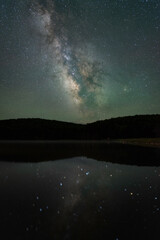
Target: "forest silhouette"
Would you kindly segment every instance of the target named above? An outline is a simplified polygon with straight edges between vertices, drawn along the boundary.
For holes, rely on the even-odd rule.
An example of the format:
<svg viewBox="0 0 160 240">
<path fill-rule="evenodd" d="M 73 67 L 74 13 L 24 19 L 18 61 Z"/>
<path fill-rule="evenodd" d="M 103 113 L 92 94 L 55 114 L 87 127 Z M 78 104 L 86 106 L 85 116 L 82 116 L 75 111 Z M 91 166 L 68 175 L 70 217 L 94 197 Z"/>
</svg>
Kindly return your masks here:
<svg viewBox="0 0 160 240">
<path fill-rule="evenodd" d="M 139 115 L 126 117 L 122 117 L 105 120 L 87 124 L 79 124 L 57 121 L 53 120 L 37 119 L 39 118 L 0 120 L 0 139 L 3 140 L 102 140 L 109 139 L 142 138 L 151 138 L 160 137 L 160 115 Z"/>
</svg>

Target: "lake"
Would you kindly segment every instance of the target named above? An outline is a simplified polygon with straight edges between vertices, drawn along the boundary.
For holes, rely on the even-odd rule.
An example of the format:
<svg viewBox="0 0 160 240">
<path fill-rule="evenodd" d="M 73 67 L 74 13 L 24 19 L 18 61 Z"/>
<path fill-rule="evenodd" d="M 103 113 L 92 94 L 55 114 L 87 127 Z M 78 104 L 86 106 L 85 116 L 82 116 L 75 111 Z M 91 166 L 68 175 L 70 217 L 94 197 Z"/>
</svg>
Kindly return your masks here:
<svg viewBox="0 0 160 240">
<path fill-rule="evenodd" d="M 5 155 L 1 150 L 0 173 L 0 224 L 1 234 L 7 240 L 14 239 L 18 240 L 27 239 L 41 239 L 45 240 L 56 239 L 107 239 L 111 240 L 136 239 L 159 239 L 160 233 L 160 168 L 158 162 L 160 155 L 159 149 L 151 149 L 140 147 L 135 147 L 112 144 L 85 144 L 86 147 L 72 144 L 73 152 L 70 145 L 57 145 L 49 143 L 44 148 L 44 143 L 35 145 L 32 143 L 28 148 L 25 143 L 21 145 L 21 154 L 18 155 L 17 142 L 14 147 L 8 145 L 11 151 Z M 71 152 L 79 155 L 70 156 Z M 61 158 L 60 151 L 65 157 Z M 27 163 L 24 159 L 27 154 Z M 14 161 L 11 161 L 11 156 L 13 156 Z M 41 161 L 38 163 L 38 155 Z M 39 148 L 39 153 L 36 154 Z"/>
</svg>

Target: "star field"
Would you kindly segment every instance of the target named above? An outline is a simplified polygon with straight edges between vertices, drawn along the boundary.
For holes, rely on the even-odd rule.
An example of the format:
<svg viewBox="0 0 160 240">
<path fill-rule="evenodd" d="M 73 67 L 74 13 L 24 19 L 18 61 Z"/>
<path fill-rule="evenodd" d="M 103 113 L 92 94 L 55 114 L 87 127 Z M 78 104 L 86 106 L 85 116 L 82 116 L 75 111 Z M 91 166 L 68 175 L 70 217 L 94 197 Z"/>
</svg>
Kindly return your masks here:
<svg viewBox="0 0 160 240">
<path fill-rule="evenodd" d="M 118 0 L 114 1 L 108 0 L 32 0 L 10 1 L 0 0 L 0 99 L 0 119 L 28 117 L 36 117 L 67 121 L 84 123 L 108 118 L 128 115 L 160 113 L 159 103 L 160 99 L 160 13 L 160 0 L 132 1 Z"/>
<path fill-rule="evenodd" d="M 1 218 L 3 223 L 11 223 L 10 231 L 6 231 L 6 235 L 13 236 L 14 231 L 18 229 L 18 236 L 25 236 L 29 238 L 43 239 L 47 235 L 47 239 L 56 238 L 60 239 L 62 238 L 73 239 L 75 235 L 79 239 L 97 239 L 98 235 L 100 240 L 106 238 L 115 239 L 128 239 L 131 235 L 133 239 L 143 238 L 148 239 L 152 238 L 156 239 L 159 234 L 160 204 L 159 182 L 160 174 L 160 167 L 141 167 L 98 161 L 84 157 L 76 157 L 71 159 L 67 159 L 38 163 L 26 163 L 20 164 L 1 162 L 1 172 L 0 170 L 2 196 L 1 199 Z"/>
</svg>

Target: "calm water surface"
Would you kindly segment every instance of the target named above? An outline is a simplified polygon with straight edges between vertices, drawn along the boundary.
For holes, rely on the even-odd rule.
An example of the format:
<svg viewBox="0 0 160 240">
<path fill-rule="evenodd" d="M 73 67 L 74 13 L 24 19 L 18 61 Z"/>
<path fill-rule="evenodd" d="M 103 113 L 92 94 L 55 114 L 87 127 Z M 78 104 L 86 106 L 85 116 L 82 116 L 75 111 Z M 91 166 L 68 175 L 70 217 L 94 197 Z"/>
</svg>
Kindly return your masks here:
<svg viewBox="0 0 160 240">
<path fill-rule="evenodd" d="M 160 233 L 160 167 L 150 167 L 122 165 L 80 156 L 81 157 L 68 158 L 55 161 L 50 161 L 38 163 L 22 163 L 0 162 L 0 222 L 1 234 L 5 240 L 15 239 L 17 240 L 28 239 L 75 239 L 107 239 L 112 240 L 135 239 L 159 239 Z"/>
</svg>

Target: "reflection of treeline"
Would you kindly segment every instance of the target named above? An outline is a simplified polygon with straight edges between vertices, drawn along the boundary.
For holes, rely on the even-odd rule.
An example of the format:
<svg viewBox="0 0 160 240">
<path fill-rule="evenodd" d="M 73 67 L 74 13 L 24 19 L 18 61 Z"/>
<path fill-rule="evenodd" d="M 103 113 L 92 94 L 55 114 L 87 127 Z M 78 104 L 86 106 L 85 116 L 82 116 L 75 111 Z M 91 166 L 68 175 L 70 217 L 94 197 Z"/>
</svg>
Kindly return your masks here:
<svg viewBox="0 0 160 240">
<path fill-rule="evenodd" d="M 6 120 L 0 120 L 0 139 L 20 139 L 27 140 L 31 139 L 40 140 L 46 139 L 46 140 L 81 139 L 88 139 L 92 140 L 101 139 L 107 139 L 128 138 L 151 137 L 160 137 L 160 115 L 136 115 L 138 116 L 126 117 L 121 117 L 108 120 L 100 121 L 84 125 L 71 123 L 61 122 L 52 120 L 34 119 L 28 119 Z"/>
</svg>

